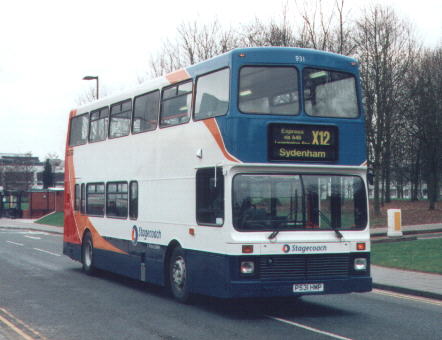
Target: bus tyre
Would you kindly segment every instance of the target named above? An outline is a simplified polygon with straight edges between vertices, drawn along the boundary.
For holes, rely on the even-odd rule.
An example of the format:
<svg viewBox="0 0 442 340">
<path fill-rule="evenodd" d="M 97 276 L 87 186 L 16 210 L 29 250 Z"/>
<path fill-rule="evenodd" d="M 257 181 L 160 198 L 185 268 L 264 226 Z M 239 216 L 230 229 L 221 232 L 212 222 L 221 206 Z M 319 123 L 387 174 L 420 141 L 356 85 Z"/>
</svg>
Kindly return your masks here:
<svg viewBox="0 0 442 340">
<path fill-rule="evenodd" d="M 188 273 L 185 259 L 184 252 L 182 248 L 179 246 L 173 249 L 169 265 L 169 279 L 171 292 L 174 298 L 183 303 L 189 302 L 190 295 L 189 291 L 188 282 Z"/>
<path fill-rule="evenodd" d="M 93 261 L 94 252 L 93 243 L 91 235 L 88 231 L 83 239 L 82 248 L 82 266 L 83 270 L 87 275 L 91 275 L 94 274 L 94 265 L 93 267 L 94 259 Z"/>
</svg>

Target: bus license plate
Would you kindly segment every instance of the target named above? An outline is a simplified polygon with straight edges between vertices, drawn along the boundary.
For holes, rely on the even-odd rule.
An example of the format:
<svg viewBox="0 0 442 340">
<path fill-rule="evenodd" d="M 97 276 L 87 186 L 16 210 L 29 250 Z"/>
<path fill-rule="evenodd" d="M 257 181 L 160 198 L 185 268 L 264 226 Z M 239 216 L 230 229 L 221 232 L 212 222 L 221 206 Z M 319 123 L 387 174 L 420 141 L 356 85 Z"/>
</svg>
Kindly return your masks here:
<svg viewBox="0 0 442 340">
<path fill-rule="evenodd" d="M 306 283 L 304 284 L 294 284 L 293 287 L 293 292 L 295 293 L 299 293 L 318 292 L 323 292 L 324 290 L 324 284 L 322 283 Z"/>
</svg>

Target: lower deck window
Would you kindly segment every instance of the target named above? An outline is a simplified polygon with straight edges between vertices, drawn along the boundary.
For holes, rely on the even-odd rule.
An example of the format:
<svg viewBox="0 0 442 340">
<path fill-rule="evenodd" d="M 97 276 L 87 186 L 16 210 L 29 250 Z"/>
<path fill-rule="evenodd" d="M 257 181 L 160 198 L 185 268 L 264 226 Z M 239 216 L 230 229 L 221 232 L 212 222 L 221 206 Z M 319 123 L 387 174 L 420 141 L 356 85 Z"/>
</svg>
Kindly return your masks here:
<svg viewBox="0 0 442 340">
<path fill-rule="evenodd" d="M 205 169 L 198 169 L 196 176 L 196 216 L 198 224 L 202 224 L 219 225 L 223 224 L 224 216 L 224 178 L 221 169 L 213 168 L 209 168 Z"/>
<path fill-rule="evenodd" d="M 87 184 L 86 209 L 87 215 L 100 216 L 104 216 L 105 199 L 104 186 L 102 182 L 97 184 Z"/>
<path fill-rule="evenodd" d="M 128 214 L 128 186 L 127 182 L 107 182 L 106 199 L 106 215 L 110 217 L 127 218 Z"/>
</svg>

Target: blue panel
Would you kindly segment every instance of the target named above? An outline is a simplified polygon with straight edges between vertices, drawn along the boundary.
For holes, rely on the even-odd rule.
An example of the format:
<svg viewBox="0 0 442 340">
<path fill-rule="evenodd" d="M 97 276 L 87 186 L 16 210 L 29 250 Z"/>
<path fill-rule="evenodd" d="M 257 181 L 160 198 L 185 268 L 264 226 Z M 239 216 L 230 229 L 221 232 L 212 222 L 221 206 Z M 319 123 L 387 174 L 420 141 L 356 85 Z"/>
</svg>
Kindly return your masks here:
<svg viewBox="0 0 442 340">
<path fill-rule="evenodd" d="M 63 245 L 63 254 L 67 256 L 76 261 L 81 261 L 81 245 L 77 244 L 70 243 L 68 242 L 64 242 Z"/>
<path fill-rule="evenodd" d="M 131 278 L 140 280 L 141 257 L 122 254 L 117 253 L 98 249 L 94 249 L 94 266 L 100 269 L 112 272 L 118 274 L 126 276 Z"/>
<path fill-rule="evenodd" d="M 339 130 L 339 148 L 338 159 L 333 162 L 325 162 L 321 164 L 340 165 L 350 165 L 359 166 L 367 160 L 366 151 L 365 120 L 361 103 L 359 101 L 360 111 L 360 118 L 340 118 L 312 117 L 305 114 L 302 102 L 300 115 L 295 116 L 244 114 L 238 112 L 238 81 L 240 67 L 247 65 L 284 65 L 293 66 L 298 69 L 300 79 L 303 67 L 324 67 L 351 73 L 355 75 L 357 82 L 357 93 L 360 98 L 361 90 L 359 86 L 359 74 L 356 60 L 348 57 L 326 52 L 307 49 L 271 47 L 267 48 L 256 48 L 236 49 L 223 55 L 195 65 L 186 69 L 194 78 L 201 74 L 228 66 L 230 67 L 232 83 L 230 95 L 230 110 L 228 115 L 215 118 L 219 127 L 228 152 L 243 162 L 252 163 L 268 163 L 268 150 L 267 141 L 268 125 L 272 123 L 289 124 L 328 125 L 337 126 Z M 309 163 L 304 161 L 298 161 L 291 164 L 304 164 Z"/>
<path fill-rule="evenodd" d="M 223 298 L 246 297 L 273 297 L 294 296 L 293 289 L 293 284 L 298 283 L 324 283 L 325 290 L 319 294 L 330 294 L 371 291 L 372 283 L 372 279 L 367 272 L 364 277 L 361 274 L 353 275 L 343 278 L 330 279 L 300 280 L 274 280 L 272 281 L 260 279 L 258 274 L 254 277 L 242 277 L 239 273 L 239 262 L 245 258 L 244 256 L 231 256 L 193 251 L 186 251 L 186 259 L 188 264 L 189 280 L 190 288 L 193 293 L 198 293 Z M 249 257 L 257 259 L 260 257 Z"/>
</svg>

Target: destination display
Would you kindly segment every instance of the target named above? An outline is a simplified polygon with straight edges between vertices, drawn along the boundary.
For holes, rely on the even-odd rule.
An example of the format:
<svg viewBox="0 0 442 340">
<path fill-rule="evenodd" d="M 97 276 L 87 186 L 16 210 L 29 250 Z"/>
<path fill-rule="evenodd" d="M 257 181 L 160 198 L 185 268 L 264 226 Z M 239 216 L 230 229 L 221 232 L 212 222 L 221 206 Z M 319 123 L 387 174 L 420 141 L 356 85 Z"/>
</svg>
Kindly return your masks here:
<svg viewBox="0 0 442 340">
<path fill-rule="evenodd" d="M 336 161 L 338 158 L 338 128 L 335 126 L 326 126 L 295 124 L 270 124 L 268 138 L 269 160 L 272 161 Z"/>
</svg>

